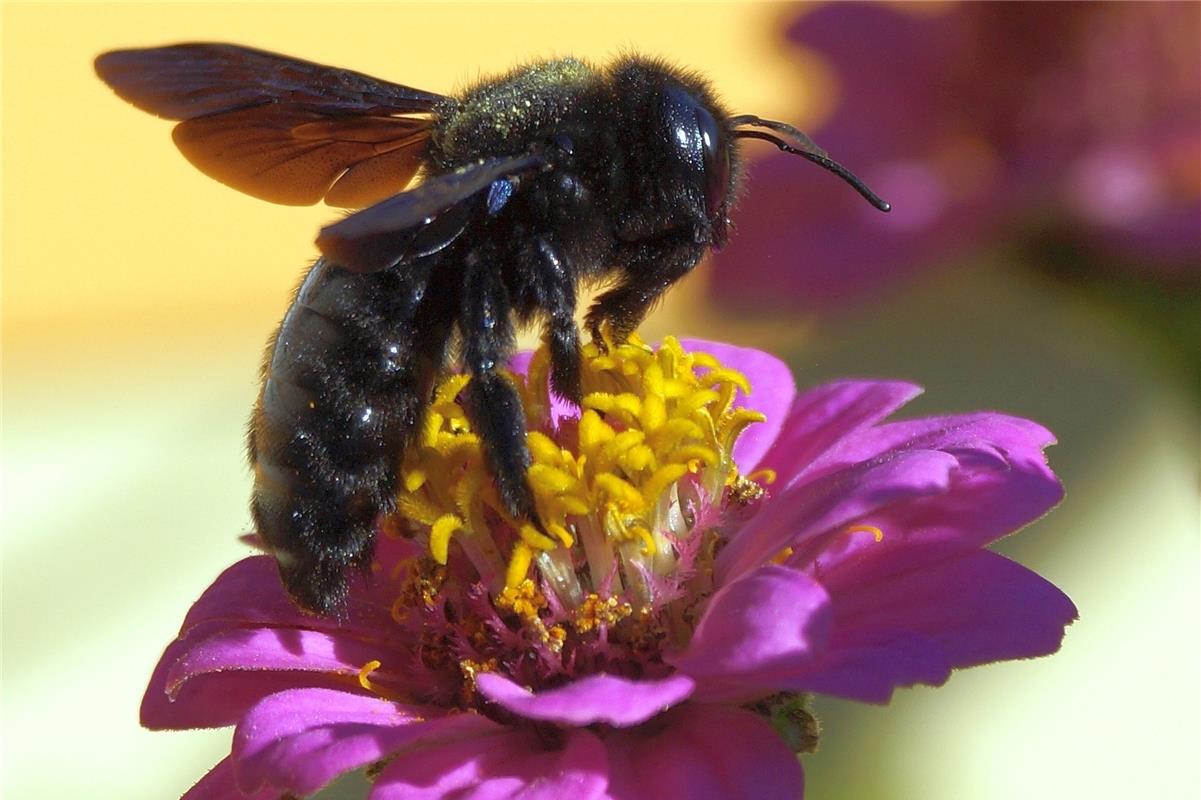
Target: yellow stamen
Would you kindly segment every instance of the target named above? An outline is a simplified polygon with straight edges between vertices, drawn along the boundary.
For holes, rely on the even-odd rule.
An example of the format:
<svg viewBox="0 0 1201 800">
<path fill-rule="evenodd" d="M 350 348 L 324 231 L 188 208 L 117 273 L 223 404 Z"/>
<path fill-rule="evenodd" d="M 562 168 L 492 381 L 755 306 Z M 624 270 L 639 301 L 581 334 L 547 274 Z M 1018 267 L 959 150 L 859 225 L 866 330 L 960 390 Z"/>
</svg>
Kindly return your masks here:
<svg viewBox="0 0 1201 800">
<path fill-rule="evenodd" d="M 381 667 L 381 662 L 378 660 L 372 660 L 363 665 L 358 674 L 358 680 L 361 686 L 366 690 L 379 695 L 383 695 L 384 691 L 380 687 L 370 680 L 368 676 L 373 672 Z"/>
<path fill-rule="evenodd" d="M 431 554 L 438 563 L 443 565 L 447 563 L 450 539 L 453 533 L 463 529 L 464 523 L 459 517 L 453 514 L 444 514 L 435 521 L 431 527 L 429 546 Z"/>
<path fill-rule="evenodd" d="M 628 603 L 621 603 L 614 597 L 602 598 L 595 593 L 589 593 L 574 614 L 574 626 L 579 633 L 586 633 L 603 625 L 610 627 L 633 613 L 633 607 Z"/>
<path fill-rule="evenodd" d="M 717 367 L 710 370 L 701 381 L 702 385 L 706 387 L 712 387 L 721 383 L 730 384 L 741 390 L 745 394 L 750 394 L 751 390 L 749 382 L 743 374 L 735 370 L 722 367 Z"/>
<path fill-rule="evenodd" d="M 662 495 L 670 485 L 674 483 L 688 473 L 689 469 L 687 464 L 667 464 L 655 471 L 644 484 L 643 495 L 652 502 Z"/>
<path fill-rule="evenodd" d="M 550 550 L 556 548 L 556 542 L 540 532 L 532 525 L 528 524 L 524 524 L 520 526 L 519 535 L 524 542 L 532 548 L 539 550 Z"/>
<path fill-rule="evenodd" d="M 612 473 L 603 473 L 596 476 L 595 480 L 597 488 L 608 496 L 610 502 L 623 510 L 636 512 L 642 509 L 644 505 L 643 495 L 632 484 Z"/>
<path fill-rule="evenodd" d="M 549 495 L 562 495 L 572 490 L 579 482 L 574 476 L 560 469 L 540 463 L 533 463 L 527 474 L 533 489 L 539 490 Z"/>
<path fill-rule="evenodd" d="M 849 526 L 843 530 L 843 534 L 848 534 L 860 532 L 864 532 L 871 533 L 877 543 L 881 542 L 884 538 L 884 533 L 879 527 L 863 524 L 857 524 Z"/>
<path fill-rule="evenodd" d="M 495 602 L 498 608 L 510 610 L 527 622 L 536 619 L 539 611 L 547 606 L 547 601 L 537 589 L 533 581 L 527 578 L 521 581 L 515 586 L 506 586 Z"/>
<path fill-rule="evenodd" d="M 506 574 L 506 579 L 505 583 L 507 587 L 515 587 L 526 578 L 533 557 L 533 553 L 529 546 L 520 542 L 514 546 Z"/>
<path fill-rule="evenodd" d="M 656 351 L 635 336 L 620 345 L 609 341 L 603 354 L 595 342 L 582 347 L 581 380 L 584 395 L 580 420 L 557 428 L 549 423 L 549 356 L 545 346 L 533 355 L 527 376 L 507 375 L 520 395 L 529 430 L 526 439 L 531 459 L 527 477 L 535 505 L 535 520 L 512 519 L 497 492 L 479 436 L 458 400 L 471 378 L 455 374 L 440 380 L 416 441 L 403 452 L 397 513 L 406 519 L 405 535 L 423 538 L 433 563 L 447 564 L 455 540 L 454 557 L 465 557 L 498 599 L 530 580 L 532 565 L 565 608 L 575 608 L 594 587 L 604 585 L 649 604 L 657 585 L 649 576 L 673 570 L 677 556 L 673 543 L 690 534 L 698 518 L 693 505 L 700 497 L 747 505 L 763 494 L 760 486 L 737 474 L 730 451 L 745 427 L 763 419 L 760 413 L 732 405 L 735 396 L 751 391 L 746 376 L 706 353 L 688 352 L 669 336 Z M 531 623 L 549 643 L 557 634 L 540 623 Z M 772 472 L 760 469 L 751 478 L 775 479 Z"/>
<path fill-rule="evenodd" d="M 565 547 L 569 548 L 573 546 L 574 542 L 574 538 L 570 532 L 563 526 L 555 523 L 551 523 L 547 525 L 548 533 L 554 535 Z"/>
<path fill-rule="evenodd" d="M 538 431 L 532 431 L 527 434 L 527 445 L 530 449 L 531 455 L 535 464 L 542 462 L 554 463 L 560 460 L 561 448 L 548 436 Z"/>
<path fill-rule="evenodd" d="M 476 679 L 479 674 L 494 671 L 498 665 L 497 660 L 493 658 L 480 662 L 470 659 L 459 660 L 459 668 L 464 680 L 463 692 L 464 696 L 461 700 L 467 705 L 473 700 L 476 686 Z"/>
<path fill-rule="evenodd" d="M 718 462 L 717 452 L 712 448 L 701 445 L 689 445 L 678 448 L 671 453 L 671 460 L 676 463 L 689 464 L 696 462 L 701 462 L 708 466 L 715 466 Z M 691 471 L 696 471 L 696 467 L 690 467 Z"/>
<path fill-rule="evenodd" d="M 643 555 L 651 557 L 657 554 L 658 550 L 657 544 L 651 531 L 647 528 L 641 525 L 635 525 L 630 530 L 641 540 L 643 545 L 642 550 Z"/>
<path fill-rule="evenodd" d="M 769 485 L 774 484 L 777 478 L 777 474 L 775 470 L 765 468 L 753 472 L 746 476 L 748 480 Z"/>
</svg>

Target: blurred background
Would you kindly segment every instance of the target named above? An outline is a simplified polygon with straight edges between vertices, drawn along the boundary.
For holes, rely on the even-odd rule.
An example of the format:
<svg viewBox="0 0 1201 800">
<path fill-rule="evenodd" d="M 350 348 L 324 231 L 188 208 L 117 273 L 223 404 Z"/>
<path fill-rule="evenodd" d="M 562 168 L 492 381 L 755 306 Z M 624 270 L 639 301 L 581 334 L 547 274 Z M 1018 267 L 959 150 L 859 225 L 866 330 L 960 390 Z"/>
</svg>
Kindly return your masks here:
<svg viewBox="0 0 1201 800">
<path fill-rule="evenodd" d="M 6 3 L 3 7 L 3 788 L 6 798 L 162 798 L 178 796 L 227 751 L 230 732 L 149 733 L 138 729 L 137 707 L 151 668 L 190 604 L 225 565 L 245 555 L 250 481 L 241 446 L 262 348 L 314 251 L 313 235 L 336 211 L 269 206 L 202 177 L 172 147 L 168 125 L 119 102 L 93 75 L 90 61 L 103 50 L 201 39 L 246 43 L 444 93 L 525 59 L 570 54 L 601 60 L 632 47 L 707 71 L 733 108 L 798 124 L 896 206 L 891 216 L 878 215 L 829 173 L 751 142 L 749 183 L 730 246 L 677 287 L 643 332 L 689 334 L 768 348 L 788 358 L 802 387 L 837 376 L 905 377 L 929 388 L 906 414 L 994 408 L 1039 420 L 1060 436 L 1049 458 L 1068 488 L 1061 508 L 997 548 L 1045 575 L 1072 596 L 1082 613 L 1055 657 L 958 672 L 944 688 L 900 691 L 885 708 L 821 700 L 822 750 L 804 759 L 808 798 L 1183 798 L 1199 796 L 1199 493 L 1201 482 L 1201 4 L 661 5 L 67 5 Z M 338 798 L 358 788 L 347 782 L 325 793 Z"/>
</svg>

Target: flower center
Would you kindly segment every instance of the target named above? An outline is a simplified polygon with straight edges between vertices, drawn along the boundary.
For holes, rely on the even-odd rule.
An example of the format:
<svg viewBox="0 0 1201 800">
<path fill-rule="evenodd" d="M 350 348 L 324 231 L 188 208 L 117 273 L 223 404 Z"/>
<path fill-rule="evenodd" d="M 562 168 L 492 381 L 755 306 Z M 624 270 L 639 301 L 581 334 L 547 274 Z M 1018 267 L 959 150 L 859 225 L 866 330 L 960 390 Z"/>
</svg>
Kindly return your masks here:
<svg viewBox="0 0 1201 800">
<path fill-rule="evenodd" d="M 549 355 L 544 346 L 533 354 L 526 375 L 509 375 L 522 396 L 532 463 L 526 475 L 535 501 L 536 520 L 516 520 L 508 514 L 493 484 L 482 444 L 458 398 L 470 379 L 464 375 L 447 376 L 438 384 L 417 441 L 406 449 L 401 467 L 396 515 L 382 524 L 384 533 L 409 539 L 419 555 L 381 570 L 400 583 L 391 618 L 421 642 L 411 656 L 409 686 L 425 684 L 420 694 L 472 706 L 475 674 L 496 669 L 529 686 L 553 685 L 566 676 L 609 670 L 629 675 L 664 674 L 663 649 L 690 639 L 697 604 L 711 591 L 710 565 L 729 515 L 742 515 L 765 493 L 759 482 L 738 474 L 731 451 L 742 430 L 765 417 L 735 403 L 751 390 L 745 377 L 704 352 L 688 352 L 671 337 L 656 351 L 636 338 L 601 352 L 594 344 L 584 347 L 581 374 L 584 397 L 579 410 L 549 395 Z"/>
<path fill-rule="evenodd" d="M 656 577 L 670 575 L 677 567 L 680 545 L 696 529 L 699 513 L 729 492 L 740 503 L 759 496 L 759 485 L 738 475 L 731 454 L 735 440 L 748 424 L 764 420 L 763 414 L 733 405 L 738 391 L 751 392 L 746 377 L 703 352 L 686 352 L 675 338 L 668 338 L 656 352 L 636 338 L 602 353 L 593 343 L 584 348 L 581 381 L 585 391 L 579 419 L 558 414 L 546 387 L 549 359 L 545 346 L 533 354 L 527 376 L 510 375 L 522 395 L 529 430 L 527 441 L 532 459 L 528 474 L 539 522 L 515 520 L 507 514 L 491 482 L 481 444 L 457 398 L 470 379 L 464 375 L 449 375 L 438 387 L 417 443 L 405 452 L 397 507 L 401 515 L 417 525 L 435 562 L 445 565 L 452 557 L 452 541 L 496 599 L 510 597 L 535 571 L 566 609 L 595 612 L 594 593 L 608 597 L 626 597 L 640 605 L 656 604 Z"/>
</svg>

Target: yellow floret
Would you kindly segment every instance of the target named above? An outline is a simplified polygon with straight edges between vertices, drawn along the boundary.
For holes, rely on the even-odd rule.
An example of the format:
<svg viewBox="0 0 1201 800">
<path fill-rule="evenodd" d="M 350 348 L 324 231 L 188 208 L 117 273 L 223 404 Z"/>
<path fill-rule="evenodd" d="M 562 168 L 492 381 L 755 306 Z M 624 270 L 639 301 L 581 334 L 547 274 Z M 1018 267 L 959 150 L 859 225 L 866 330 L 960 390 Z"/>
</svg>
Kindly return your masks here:
<svg viewBox="0 0 1201 800">
<path fill-rule="evenodd" d="M 545 346 L 533 355 L 527 376 L 509 375 L 519 391 L 530 430 L 526 438 L 532 462 L 527 474 L 537 510 L 537 522 L 510 519 L 496 493 L 478 435 L 457 399 L 471 378 L 464 375 L 449 375 L 439 382 L 415 443 L 404 452 L 397 509 L 416 524 L 427 526 L 426 543 L 435 561 L 444 564 L 461 550 L 496 592 L 512 592 L 529 581 L 531 568 L 541 563 L 543 580 L 571 582 L 583 563 L 594 573 L 611 563 L 610 574 L 591 574 L 592 587 L 613 579 L 615 587 L 642 581 L 625 561 L 644 559 L 642 570 L 670 568 L 675 556 L 670 543 L 688 532 L 684 526 L 673 486 L 684 480 L 697 480 L 703 496 L 711 497 L 738 479 L 730 451 L 745 427 L 764 418 L 760 413 L 732 406 L 737 393 L 750 394 L 747 377 L 706 353 L 686 352 L 674 338 L 668 338 L 656 352 L 633 335 L 628 342 L 601 350 L 594 344 L 584 346 L 581 367 L 583 406 L 579 421 L 552 435 L 548 387 L 549 359 Z M 592 588 L 587 585 L 563 593 L 579 602 Z"/>
</svg>

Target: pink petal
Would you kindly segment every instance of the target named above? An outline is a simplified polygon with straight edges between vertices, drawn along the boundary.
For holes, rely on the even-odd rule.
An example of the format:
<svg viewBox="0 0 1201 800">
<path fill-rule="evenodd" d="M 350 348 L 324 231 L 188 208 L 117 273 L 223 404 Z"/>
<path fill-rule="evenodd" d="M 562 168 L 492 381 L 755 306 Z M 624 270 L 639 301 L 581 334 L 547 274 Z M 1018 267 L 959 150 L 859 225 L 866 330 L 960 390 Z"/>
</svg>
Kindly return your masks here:
<svg viewBox="0 0 1201 800">
<path fill-rule="evenodd" d="M 230 623 L 267 623 L 305 627 L 318 618 L 302 613 L 289 599 L 280 582 L 275 560 L 269 555 L 258 555 L 241 560 L 224 570 L 193 605 L 185 618 L 182 633 L 201 623 L 220 621 Z"/>
<path fill-rule="evenodd" d="M 234 628 L 192 644 L 170 669 L 166 689 L 170 695 L 181 684 L 198 675 L 231 670 L 258 671 L 290 670 L 294 671 L 331 672 L 354 678 L 365 664 L 373 660 L 387 658 L 379 643 L 364 643 L 351 637 L 293 628 Z"/>
<path fill-rule="evenodd" d="M 533 693 L 497 673 L 485 673 L 477 676 L 476 685 L 481 695 L 510 712 L 529 719 L 579 726 L 601 723 L 622 727 L 640 723 L 683 701 L 693 692 L 693 680 L 684 676 L 676 675 L 656 680 L 635 680 L 607 674 L 598 674 L 577 680 L 558 688 Z"/>
<path fill-rule="evenodd" d="M 718 586 L 768 561 L 785 548 L 833 532 L 862 517 L 903 500 L 946 491 L 952 469 L 958 464 L 954 456 L 939 451 L 921 450 L 911 452 L 889 453 L 875 460 L 856 464 L 813 481 L 801 483 L 770 499 L 759 513 L 744 525 L 721 552 L 714 564 Z"/>
<path fill-rule="evenodd" d="M 936 449 L 998 465 L 1010 462 L 1045 465 L 1044 449 L 1055 443 L 1055 438 L 1046 428 L 1029 420 L 993 412 L 979 412 L 970 414 L 941 416 L 885 423 L 869 429 L 861 429 L 840 442 L 837 452 L 838 462 L 852 462 L 869 459 L 891 450 Z"/>
<path fill-rule="evenodd" d="M 514 374 L 527 375 L 533 354 L 533 350 L 523 350 L 511 356 L 505 367 Z"/>
<path fill-rule="evenodd" d="M 200 713 L 189 714 L 186 703 L 181 712 L 175 705 L 167 690 L 167 679 L 169 671 L 192 643 L 182 636 L 169 643 L 156 665 L 142 699 L 140 710 L 140 725 L 152 730 L 220 727 L 234 723 L 244 708 L 235 702 L 232 708 L 221 708 L 225 704 L 218 702 L 218 707 L 211 709 L 206 703 L 194 710 Z M 221 629 L 220 625 L 209 624 L 198 628 L 204 634 Z"/>
<path fill-rule="evenodd" d="M 605 747 L 593 733 L 582 729 L 562 731 L 562 740 L 554 744 L 530 730 L 511 730 L 482 738 L 442 741 L 405 749 L 394 758 L 376 779 L 369 800 L 561 800 L 603 800 L 607 799 L 608 771 Z"/>
<path fill-rule="evenodd" d="M 924 431 L 915 441 L 922 446 L 932 444 L 955 454 L 959 463 L 944 494 L 914 498 L 869 515 L 858 521 L 879 528 L 885 537 L 878 544 L 869 536 L 844 537 L 833 541 L 816 557 L 815 568 L 820 570 L 822 583 L 832 588 L 912 568 L 929 561 L 977 549 L 1038 519 L 1063 498 L 1063 488 L 1046 463 L 1042 450 L 1051 435 L 1034 423 L 991 415 L 896 423 L 881 428 L 882 436 L 893 439 L 908 437 L 915 429 Z M 854 565 L 848 572 L 842 568 L 844 564 Z"/>
<path fill-rule="evenodd" d="M 265 785 L 280 791 L 306 795 L 317 791 L 339 775 L 375 761 L 400 748 L 429 738 L 456 737 L 477 737 L 499 729 L 497 724 L 471 713 L 425 719 L 423 715 L 443 711 L 407 706 L 377 698 L 324 689 L 300 689 L 281 692 L 265 699 L 248 712 L 235 730 L 233 755 L 239 788 L 244 792 L 260 791 Z"/>
<path fill-rule="evenodd" d="M 190 638 L 171 642 L 156 668 L 141 704 L 140 719 L 142 726 L 152 730 L 221 727 L 235 724 L 248 709 L 267 696 L 286 689 L 305 687 L 337 688 L 346 685 L 346 677 L 334 674 L 277 670 L 255 672 L 235 670 L 194 674 L 182 680 L 169 678 L 174 666 L 194 643 Z"/>
<path fill-rule="evenodd" d="M 261 790 L 249 794 L 243 793 L 237 788 L 233 765 L 231 757 L 227 756 L 202 777 L 191 789 L 182 796 L 181 800 L 253 800 L 279 800 L 279 792 L 265 787 Z"/>
<path fill-rule="evenodd" d="M 791 370 L 783 361 L 768 353 L 754 349 L 695 339 L 682 339 L 681 344 L 685 350 L 709 353 L 729 367 L 742 372 L 748 379 L 752 391 L 749 398 L 738 392 L 734 404 L 762 412 L 767 418 L 766 422 L 750 425 L 734 445 L 734 459 L 741 473 L 748 474 L 754 470 L 779 436 L 796 394 L 796 387 Z"/>
<path fill-rule="evenodd" d="M 768 723 L 752 713 L 733 707 L 690 703 L 668 713 L 660 724 L 619 731 L 606 739 L 611 765 L 609 796 L 614 800 L 659 800 L 663 798 L 686 798 L 690 800 L 801 800 L 804 784 L 800 763 Z"/>
<path fill-rule="evenodd" d="M 578 419 L 580 415 L 580 409 L 575 404 L 560 397 L 551 390 L 550 395 L 550 406 L 548 414 L 551 428 L 557 429 L 562 420 Z M 507 367 L 510 371 L 524 376 L 528 375 L 529 366 L 533 355 L 533 351 L 521 351 L 510 358 Z"/>
<path fill-rule="evenodd" d="M 216 727 L 232 724 L 250 707 L 269 694 L 292 688 L 343 688 L 353 684 L 362 666 L 373 659 L 388 661 L 386 648 L 377 643 L 367 644 L 353 638 L 294 628 L 251 628 L 229 627 L 220 623 L 208 623 L 193 627 L 189 635 L 170 643 L 155 670 L 141 705 L 141 724 L 150 729 Z"/>
<path fill-rule="evenodd" d="M 391 627 L 388 602 L 364 602 L 362 587 L 356 586 L 344 618 L 326 617 L 302 612 L 290 599 L 282 587 L 275 561 L 271 556 L 259 555 L 237 562 L 222 573 L 189 610 L 181 631 L 185 633 L 194 626 L 207 622 L 219 622 L 255 625 L 259 624 L 320 630 L 357 630 L 367 634 Z"/>
<path fill-rule="evenodd" d="M 769 564 L 725 586 L 713 596 L 685 652 L 669 662 L 697 681 L 696 699 L 708 702 L 739 702 L 769 693 L 779 685 L 780 676 L 790 676 L 803 672 L 820 658 L 832 627 L 830 599 L 821 584 L 798 571 Z"/>
<path fill-rule="evenodd" d="M 193 626 L 190 631 L 168 645 L 155 668 L 144 695 L 140 710 L 140 725 L 153 730 L 222 727 L 236 723 L 243 713 L 265 696 L 282 690 L 299 686 L 342 686 L 345 680 L 342 676 L 307 674 L 290 671 L 258 672 L 232 671 L 201 673 L 182 681 L 172 675 L 175 665 L 197 644 L 230 629 L 229 623 L 209 622 Z"/>
<path fill-rule="evenodd" d="M 815 462 L 845 438 L 882 420 L 922 392 L 919 386 L 902 382 L 864 381 L 840 381 L 811 389 L 797 397 L 784 423 L 782 433 L 762 459 L 761 466 L 775 469 L 778 475 L 777 488 L 785 488 Z"/>
<path fill-rule="evenodd" d="M 1059 589 L 1031 571 L 994 553 L 978 550 L 878 580 L 849 581 L 839 591 L 831 591 L 835 628 L 822 663 L 779 688 L 820 692 L 871 702 L 886 702 L 895 687 L 922 683 L 940 685 L 953 669 L 1001 660 L 1047 655 L 1059 649 L 1066 626 L 1078 617 L 1075 607 Z"/>
</svg>

